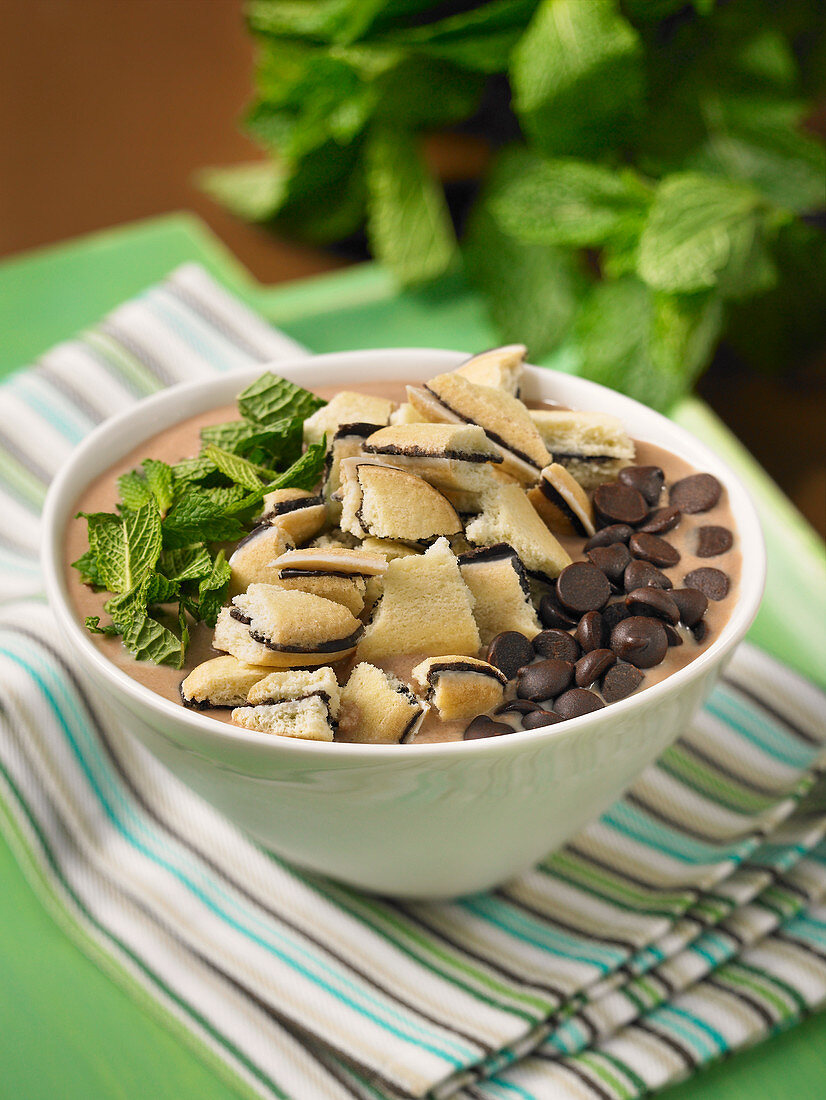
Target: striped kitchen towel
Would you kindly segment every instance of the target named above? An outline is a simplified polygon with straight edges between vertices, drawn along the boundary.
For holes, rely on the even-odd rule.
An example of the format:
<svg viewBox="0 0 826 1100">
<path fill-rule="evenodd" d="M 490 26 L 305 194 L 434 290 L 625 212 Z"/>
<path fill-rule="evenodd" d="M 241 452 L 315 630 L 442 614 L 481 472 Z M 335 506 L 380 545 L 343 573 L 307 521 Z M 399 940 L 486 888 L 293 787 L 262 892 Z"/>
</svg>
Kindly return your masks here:
<svg viewBox="0 0 826 1100">
<path fill-rule="evenodd" d="M 245 837 L 162 768 L 113 716 L 105 700 L 77 678 L 42 596 L 37 560 L 38 522 L 46 485 L 74 444 L 100 420 L 164 385 L 300 352 L 191 265 L 0 386 L 0 820 L 23 864 L 59 913 L 129 984 L 149 994 L 257 1095 L 308 1100 L 415 1097 L 550 1100 L 639 1096 L 794 1021 L 826 998 L 826 790 L 819 777 L 826 759 L 823 696 L 754 648 L 742 647 L 708 704 L 686 733 L 615 806 L 539 867 L 499 890 L 449 903 L 403 904 L 371 897 L 292 868 Z"/>
</svg>

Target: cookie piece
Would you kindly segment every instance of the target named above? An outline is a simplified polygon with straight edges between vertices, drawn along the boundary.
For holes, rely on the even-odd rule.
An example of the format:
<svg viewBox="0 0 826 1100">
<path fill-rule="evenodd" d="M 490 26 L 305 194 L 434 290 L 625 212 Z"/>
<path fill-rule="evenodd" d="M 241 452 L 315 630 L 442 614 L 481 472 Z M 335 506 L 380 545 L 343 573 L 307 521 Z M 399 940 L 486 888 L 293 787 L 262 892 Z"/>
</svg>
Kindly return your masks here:
<svg viewBox="0 0 826 1100">
<path fill-rule="evenodd" d="M 408 386 L 408 397 L 420 413 L 435 421 L 464 422 L 481 426 L 503 457 L 503 469 L 527 485 L 534 484 L 538 479 L 541 469 L 550 463 L 551 458 L 525 406 L 513 396 L 500 390 L 476 384 L 457 374 L 443 374 L 432 379 L 422 388 Z"/>
<path fill-rule="evenodd" d="M 356 538 L 348 532 L 343 532 L 340 528 L 336 527 L 314 539 L 305 549 L 309 548 L 328 549 L 335 549 L 344 548 L 351 549 L 358 548 L 361 544 L 361 540 Z"/>
<path fill-rule="evenodd" d="M 364 609 L 367 585 L 364 578 L 357 576 L 347 576 L 325 575 L 317 573 L 287 570 L 281 573 L 276 581 L 271 582 L 284 589 L 310 593 L 332 601 L 345 607 L 357 618 Z"/>
<path fill-rule="evenodd" d="M 457 655 L 448 655 L 439 657 L 429 657 L 416 666 L 412 671 L 413 680 L 426 695 L 426 700 L 434 705 L 444 721 L 466 718 L 494 709 L 502 703 L 507 679 L 501 671 L 483 660 Z"/>
<path fill-rule="evenodd" d="M 513 344 L 487 350 L 474 356 L 452 372 L 474 383 L 501 390 L 515 397 L 519 396 L 524 363 L 528 350 L 523 344 Z"/>
<path fill-rule="evenodd" d="M 291 550 L 284 553 L 271 563 L 279 573 L 306 572 L 333 575 L 367 577 L 384 573 L 387 566 L 386 560 L 381 554 L 369 552 L 364 546 L 351 548 L 333 545 L 324 548 L 316 546 Z"/>
<path fill-rule="evenodd" d="M 383 594 L 358 646 L 358 660 L 380 660 L 397 654 L 426 653 L 436 656 L 455 653 L 476 656 L 481 644 L 478 628 L 473 616 L 474 598 L 461 576 L 457 560 L 445 538 L 440 538 L 426 553 L 413 557 L 397 558 L 390 562 L 384 577 Z"/>
<path fill-rule="evenodd" d="M 362 662 L 355 667 L 342 691 L 337 734 L 337 740 L 355 743 L 394 744 L 412 741 L 429 708 L 408 686 L 395 676 L 369 663 Z"/>
<path fill-rule="evenodd" d="M 227 655 L 210 659 L 196 666 L 180 684 L 181 701 L 186 708 L 203 709 L 221 707 L 236 707 L 245 704 L 250 688 L 270 672 L 266 666 L 246 664 L 232 656 Z"/>
<path fill-rule="evenodd" d="M 308 592 L 341 604 L 358 617 L 364 607 L 367 581 L 373 577 L 380 576 L 386 568 L 386 561 L 382 556 L 365 553 L 359 550 L 340 547 L 327 549 L 307 548 L 286 552 L 271 563 L 277 578 L 277 584 L 283 588 Z"/>
<path fill-rule="evenodd" d="M 230 607 L 224 607 L 219 611 L 213 636 L 212 645 L 215 650 L 229 654 L 240 662 L 250 665 L 273 667 L 282 667 L 292 665 L 321 664 L 325 663 L 326 658 L 313 658 L 299 659 L 291 658 L 270 649 L 265 645 L 252 639 L 247 626 L 232 617 Z"/>
<path fill-rule="evenodd" d="M 326 458 L 322 494 L 328 508 L 332 520 L 338 522 L 341 515 L 341 505 L 337 495 L 341 486 L 341 464 L 345 459 L 362 456 L 364 441 L 377 430 L 378 425 L 367 422 L 342 425 L 335 434 Z"/>
<path fill-rule="evenodd" d="M 397 558 L 421 555 L 424 549 L 393 540 L 368 537 L 361 544 L 362 549 L 368 553 L 381 555 L 387 563 Z M 382 575 L 367 578 L 364 600 L 365 611 L 370 615 L 382 593 L 383 585 Z"/>
<path fill-rule="evenodd" d="M 428 421 L 417 411 L 413 405 L 408 402 L 403 402 L 391 413 L 390 420 L 390 425 L 395 425 L 419 423 L 424 423 Z"/>
<path fill-rule="evenodd" d="M 526 569 L 544 579 L 553 579 L 571 562 L 571 558 L 545 524 L 532 505 L 521 485 L 506 475 L 494 470 L 495 486 L 482 495 L 483 512 L 466 526 L 467 540 L 475 545 L 488 546 L 505 543 L 513 547 Z"/>
<path fill-rule="evenodd" d="M 480 509 L 481 493 L 491 485 L 490 471 L 502 462 L 501 455 L 482 429 L 475 425 L 432 423 L 395 426 L 381 429 L 364 442 L 363 453 L 375 456 L 381 463 L 407 470 L 422 478 L 441 492 L 459 513 L 472 514 Z"/>
<path fill-rule="evenodd" d="M 270 704 L 240 707 L 232 711 L 232 723 L 248 730 L 287 737 L 317 741 L 332 742 L 334 738 L 334 723 L 327 705 L 320 696 L 314 696 Z"/>
<path fill-rule="evenodd" d="M 339 711 L 341 691 L 332 668 L 322 667 L 311 671 L 293 670 L 270 672 L 254 684 L 248 692 L 246 703 L 253 706 L 271 704 L 317 696 L 321 698 L 327 706 L 330 716 L 335 720 Z"/>
<path fill-rule="evenodd" d="M 462 577 L 475 599 L 474 615 L 483 645 L 488 645 L 494 637 L 504 631 L 514 631 L 532 639 L 541 629 L 536 612 L 530 600 L 530 589 L 524 567 L 513 547 L 502 543 L 497 545 L 475 549 L 459 556 L 459 566 Z"/>
<path fill-rule="evenodd" d="M 252 583 L 267 583 L 276 576 L 268 563 L 294 546 L 287 538 L 283 529 L 279 524 L 267 521 L 258 525 L 244 538 L 238 542 L 228 562 L 231 570 L 230 593 L 235 594 L 245 591 Z"/>
<path fill-rule="evenodd" d="M 259 522 L 267 522 L 281 530 L 287 543 L 299 545 L 312 539 L 322 531 L 327 522 L 327 512 L 322 496 L 294 488 L 286 488 L 265 495 L 263 502 L 264 511 Z"/>
<path fill-rule="evenodd" d="M 349 459 L 342 464 L 342 529 L 362 538 L 371 536 L 426 546 L 441 535 L 455 535 L 462 531 L 462 524 L 454 508 L 438 490 L 413 474 L 372 461 Z"/>
<path fill-rule="evenodd" d="M 560 534 L 575 534 L 587 538 L 594 535 L 595 529 L 592 504 L 583 489 L 566 468 L 559 463 L 553 462 L 543 470 L 538 485 L 529 491 L 528 498 L 536 510 L 550 529 Z"/>
<path fill-rule="evenodd" d="M 619 418 L 602 412 L 553 409 L 532 409 L 529 414 L 554 462 L 563 465 L 584 488 L 591 488 L 617 477 L 619 470 L 634 461 L 635 447 Z"/>
<path fill-rule="evenodd" d="M 363 629 L 358 619 L 343 605 L 307 592 L 286 590 L 269 584 L 252 584 L 246 593 L 234 596 L 230 617 L 247 627 L 252 640 L 285 657 L 283 664 L 290 664 L 293 657 L 309 659 L 294 662 L 298 664 L 322 664 L 336 662 L 355 648 Z"/>
<path fill-rule="evenodd" d="M 304 421 L 303 434 L 305 444 L 319 443 L 326 433 L 328 448 L 332 446 L 332 438 L 342 425 L 366 422 L 378 425 L 388 424 L 395 403 L 387 399 L 350 391 L 342 391 L 337 394 L 324 406 Z"/>
<path fill-rule="evenodd" d="M 369 536 L 362 541 L 361 546 L 364 551 L 371 554 L 382 555 L 387 563 L 399 557 L 405 557 L 418 555 L 422 553 L 421 548 L 413 547 L 408 544 L 389 539 L 377 538 Z"/>
<path fill-rule="evenodd" d="M 377 456 L 385 463 L 415 474 L 441 490 L 453 489 L 478 491 L 488 483 L 486 465 L 503 463 L 501 455 L 488 438 L 484 430 L 475 425 L 465 425 L 442 423 L 395 425 L 380 429 L 363 442 L 364 454 Z"/>
</svg>

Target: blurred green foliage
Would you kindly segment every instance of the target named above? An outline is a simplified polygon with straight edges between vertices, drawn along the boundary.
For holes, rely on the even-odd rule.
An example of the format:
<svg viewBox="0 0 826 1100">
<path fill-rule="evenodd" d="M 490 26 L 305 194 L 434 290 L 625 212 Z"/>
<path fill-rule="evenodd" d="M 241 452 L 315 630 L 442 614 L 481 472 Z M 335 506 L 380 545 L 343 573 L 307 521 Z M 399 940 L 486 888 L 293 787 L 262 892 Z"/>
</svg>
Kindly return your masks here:
<svg viewBox="0 0 826 1100">
<path fill-rule="evenodd" d="M 264 162 L 203 172 L 202 187 L 236 213 L 318 243 L 341 240 L 365 228 L 370 249 L 408 287 L 436 279 L 461 264 L 484 296 L 504 340 L 524 340 L 537 360 L 564 347 L 579 371 L 662 409 L 691 386 L 724 334 L 756 364 L 783 366 L 823 336 L 824 230 L 810 223 L 826 206 L 826 152 L 803 125 L 823 84 L 826 56 L 818 0 L 497 0 L 447 3 L 422 0 L 250 0 L 246 16 L 259 45 L 255 100 L 246 117 L 248 131 L 271 155 Z M 443 188 L 421 155 L 423 134 L 455 126 L 490 137 L 495 153 L 459 242 Z"/>
</svg>

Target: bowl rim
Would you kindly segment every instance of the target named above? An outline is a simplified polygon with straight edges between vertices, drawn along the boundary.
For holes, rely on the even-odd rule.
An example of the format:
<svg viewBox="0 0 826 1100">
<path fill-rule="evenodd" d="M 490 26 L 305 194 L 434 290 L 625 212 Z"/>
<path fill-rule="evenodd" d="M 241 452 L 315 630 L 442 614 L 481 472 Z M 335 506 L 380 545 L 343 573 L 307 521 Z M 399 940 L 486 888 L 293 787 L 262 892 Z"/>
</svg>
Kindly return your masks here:
<svg viewBox="0 0 826 1100">
<path fill-rule="evenodd" d="M 696 460 L 687 458 L 683 450 L 699 452 L 724 483 L 737 518 L 742 563 L 737 602 L 719 636 L 694 660 L 656 684 L 597 711 L 551 726 L 521 731 L 500 738 L 399 745 L 312 741 L 295 738 L 266 737 L 214 719 L 160 696 L 110 662 L 78 620 L 69 601 L 63 562 L 62 534 L 73 517 L 72 507 L 92 480 L 157 432 L 157 427 L 134 438 L 127 431 L 134 420 L 155 409 L 166 411 L 171 404 L 227 387 L 229 379 L 237 380 L 238 390 L 268 369 L 301 382 L 301 374 L 351 367 L 376 370 L 390 358 L 398 373 L 379 372 L 374 375 L 388 381 L 414 382 L 411 371 L 421 374 L 422 380 L 442 370 L 453 369 L 469 357 L 466 353 L 432 348 L 379 348 L 286 358 L 167 387 L 139 401 L 101 423 L 78 444 L 48 488 L 42 516 L 41 560 L 48 602 L 82 662 L 89 662 L 115 692 L 126 696 L 136 707 L 149 708 L 198 736 L 198 741 L 222 750 L 252 746 L 269 757 L 296 753 L 317 757 L 319 762 L 358 760 L 377 763 L 391 757 L 398 762 L 467 754 L 498 754 L 570 739 L 589 727 L 605 722 L 609 715 L 619 717 L 640 706 L 647 708 L 664 702 L 721 663 L 744 636 L 759 609 L 766 578 L 766 549 L 755 505 L 738 475 L 701 440 L 663 415 L 622 394 L 579 376 L 527 364 L 527 377 L 554 380 L 585 399 L 583 405 L 626 418 L 647 420 L 669 432 L 669 449 L 696 467 Z M 78 485 L 76 472 L 98 445 L 119 436 L 128 440 L 119 453 Z M 331 385 L 333 373 L 330 382 L 305 381 L 309 387 Z M 359 385 L 359 374 L 351 374 L 353 385 Z M 632 435 L 645 438 L 635 426 Z"/>
</svg>

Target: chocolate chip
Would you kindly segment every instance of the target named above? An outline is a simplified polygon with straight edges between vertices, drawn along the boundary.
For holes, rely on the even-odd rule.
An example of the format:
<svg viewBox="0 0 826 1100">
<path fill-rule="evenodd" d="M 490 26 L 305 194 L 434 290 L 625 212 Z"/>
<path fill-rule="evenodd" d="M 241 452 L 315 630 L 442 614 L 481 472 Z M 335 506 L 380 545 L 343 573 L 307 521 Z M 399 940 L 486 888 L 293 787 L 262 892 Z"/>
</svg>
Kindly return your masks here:
<svg viewBox="0 0 826 1100">
<path fill-rule="evenodd" d="M 699 473 L 684 478 L 671 485 L 669 500 L 672 505 L 679 508 L 683 513 L 694 514 L 707 511 L 717 504 L 723 491 L 720 483 L 713 475 L 706 473 Z"/>
<path fill-rule="evenodd" d="M 574 664 L 567 661 L 551 658 L 527 666 L 520 670 L 517 680 L 517 696 L 521 699 L 528 699 L 535 702 L 553 698 L 563 692 L 573 682 Z"/>
<path fill-rule="evenodd" d="M 660 567 L 670 567 L 676 565 L 679 561 L 681 556 L 678 550 L 670 543 L 656 535 L 644 533 L 636 533 L 629 542 L 629 551 L 637 559 L 645 561 Z"/>
<path fill-rule="evenodd" d="M 643 561 L 635 560 L 628 565 L 624 574 L 623 582 L 626 592 L 639 588 L 648 586 L 669 589 L 673 588 L 673 583 L 669 577 L 651 564 Z"/>
<path fill-rule="evenodd" d="M 593 502 L 597 517 L 602 525 L 621 523 L 633 526 L 644 520 L 649 510 L 647 501 L 637 489 L 613 481 L 599 486 L 594 493 Z"/>
<path fill-rule="evenodd" d="M 644 587 L 633 590 L 625 598 L 626 605 L 633 616 L 651 616 L 676 625 L 680 618 L 680 611 L 678 605 L 669 593 L 662 589 L 654 587 Z"/>
<path fill-rule="evenodd" d="M 693 627 L 701 620 L 708 607 L 708 600 L 704 593 L 696 588 L 673 589 L 671 595 L 680 612 L 680 620 L 686 627 Z"/>
<path fill-rule="evenodd" d="M 578 618 L 562 607 L 554 593 L 548 593 L 542 596 L 539 606 L 539 617 L 543 626 L 551 628 L 573 628 L 576 624 Z"/>
<path fill-rule="evenodd" d="M 702 620 L 691 628 L 692 635 L 697 643 L 702 643 L 704 640 L 709 630 L 708 625 L 704 620 Z"/>
<path fill-rule="evenodd" d="M 611 594 L 610 584 L 605 574 L 590 562 L 575 562 L 562 570 L 557 580 L 556 595 L 564 607 L 580 614 L 590 610 L 597 610 L 606 604 Z"/>
<path fill-rule="evenodd" d="M 619 602 L 610 604 L 601 612 L 605 628 L 609 637 L 612 630 L 619 622 L 629 617 L 631 613 L 623 602 Z"/>
<path fill-rule="evenodd" d="M 576 629 L 575 636 L 581 647 L 583 652 L 587 652 L 601 648 L 606 644 L 608 633 L 605 627 L 603 617 L 599 611 L 591 611 L 584 614 Z"/>
<path fill-rule="evenodd" d="M 578 687 L 587 687 L 601 678 L 604 674 L 616 661 L 616 656 L 611 649 L 599 648 L 586 653 L 575 665 L 575 681 Z"/>
<path fill-rule="evenodd" d="M 538 708 L 537 705 L 527 700 L 515 699 L 502 704 L 494 710 L 494 714 L 515 713 L 526 714 Z"/>
<path fill-rule="evenodd" d="M 681 512 L 675 507 L 663 507 L 654 510 L 646 518 L 645 522 L 638 527 L 638 532 L 654 534 L 663 534 L 673 529 L 681 522 Z"/>
<path fill-rule="evenodd" d="M 640 492 L 650 506 L 656 505 L 660 498 L 661 492 L 665 482 L 665 476 L 663 470 L 656 466 L 631 466 L 623 468 L 619 473 L 617 481 Z"/>
<path fill-rule="evenodd" d="M 712 567 L 702 567 L 692 571 L 684 577 L 685 586 L 698 589 L 710 599 L 715 601 L 719 601 L 725 598 L 729 590 L 729 578 L 723 571 Z"/>
<path fill-rule="evenodd" d="M 482 714 L 473 718 L 466 728 L 463 736 L 464 740 L 481 739 L 513 733 L 515 729 L 504 723 L 494 722 L 488 715 Z"/>
<path fill-rule="evenodd" d="M 728 528 L 721 526 L 702 526 L 697 529 L 697 543 L 696 556 L 706 558 L 718 556 L 728 551 L 733 545 L 733 534 Z"/>
<path fill-rule="evenodd" d="M 524 729 L 534 729 L 549 725 L 556 724 L 564 720 L 561 716 L 551 711 L 537 708 L 530 713 L 525 715 L 522 720 L 522 725 Z"/>
<path fill-rule="evenodd" d="M 627 543 L 633 533 L 633 529 L 626 524 L 612 524 L 601 529 L 584 544 L 585 552 L 598 547 L 604 547 L 618 543 Z"/>
<path fill-rule="evenodd" d="M 606 547 L 597 547 L 587 552 L 590 562 L 603 572 L 612 584 L 620 587 L 624 572 L 631 560 L 631 554 L 627 546 L 622 543 L 616 543 Z"/>
<path fill-rule="evenodd" d="M 652 668 L 663 660 L 668 648 L 668 641 L 661 622 L 651 617 L 637 615 L 620 622 L 611 633 L 610 646 L 618 657 L 640 668 Z"/>
<path fill-rule="evenodd" d="M 533 659 L 533 650 L 531 644 L 525 636 L 515 631 L 505 631 L 496 635 L 489 644 L 487 652 L 487 660 L 506 675 L 509 680 L 515 677 L 519 669 Z"/>
<path fill-rule="evenodd" d="M 683 644 L 683 639 L 679 632 L 675 628 L 675 627 L 667 623 L 663 623 L 669 647 L 679 646 Z"/>
<path fill-rule="evenodd" d="M 604 699 L 609 703 L 615 703 L 627 697 L 637 689 L 644 679 L 644 674 L 631 664 L 618 660 L 615 665 L 610 668 L 603 678 L 601 689 Z"/>
<path fill-rule="evenodd" d="M 587 689 L 579 688 L 573 688 L 559 697 L 554 704 L 554 710 L 565 719 L 573 718 L 602 709 L 606 706 L 597 695 Z"/>
<path fill-rule="evenodd" d="M 573 636 L 561 629 L 548 629 L 537 634 L 534 638 L 532 643 L 534 651 L 538 657 L 547 659 L 553 658 L 574 663 L 580 656 L 580 646 Z"/>
</svg>

